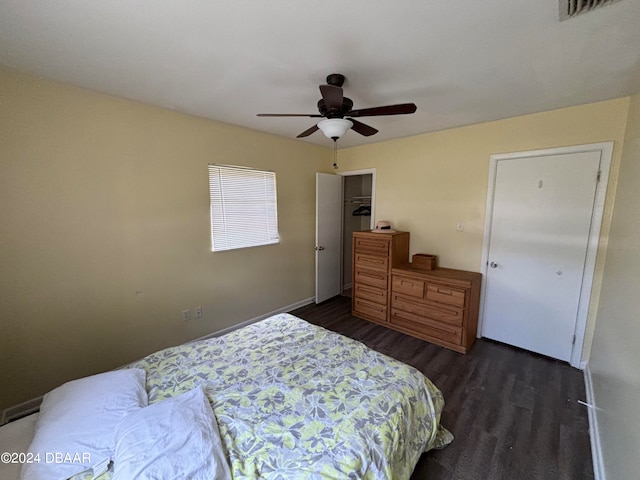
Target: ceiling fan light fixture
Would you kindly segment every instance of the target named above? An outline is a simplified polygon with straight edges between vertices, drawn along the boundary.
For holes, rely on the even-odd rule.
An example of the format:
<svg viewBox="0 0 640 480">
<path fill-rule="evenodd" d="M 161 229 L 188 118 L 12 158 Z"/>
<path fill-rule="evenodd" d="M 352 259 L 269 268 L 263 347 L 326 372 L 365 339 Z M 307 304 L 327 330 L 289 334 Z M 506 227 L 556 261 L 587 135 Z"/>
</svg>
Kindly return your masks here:
<svg viewBox="0 0 640 480">
<path fill-rule="evenodd" d="M 328 118 L 330 119 L 321 120 L 317 125 L 322 131 L 326 137 L 336 140 L 342 137 L 354 124 L 350 120 L 338 118 Z"/>
</svg>

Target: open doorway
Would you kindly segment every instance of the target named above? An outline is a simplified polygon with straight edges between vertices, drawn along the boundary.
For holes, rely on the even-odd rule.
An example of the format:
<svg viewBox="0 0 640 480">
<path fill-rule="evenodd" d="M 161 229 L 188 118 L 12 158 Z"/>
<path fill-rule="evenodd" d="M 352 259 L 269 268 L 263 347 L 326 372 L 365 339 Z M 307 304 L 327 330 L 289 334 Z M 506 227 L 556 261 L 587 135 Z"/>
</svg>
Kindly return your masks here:
<svg viewBox="0 0 640 480">
<path fill-rule="evenodd" d="M 344 177 L 343 184 L 343 192 L 342 259 L 342 290 L 342 295 L 351 297 L 352 271 L 352 235 L 354 231 L 361 231 L 373 228 L 374 210 L 375 170 L 373 169 L 346 172 L 339 172 Z"/>
</svg>

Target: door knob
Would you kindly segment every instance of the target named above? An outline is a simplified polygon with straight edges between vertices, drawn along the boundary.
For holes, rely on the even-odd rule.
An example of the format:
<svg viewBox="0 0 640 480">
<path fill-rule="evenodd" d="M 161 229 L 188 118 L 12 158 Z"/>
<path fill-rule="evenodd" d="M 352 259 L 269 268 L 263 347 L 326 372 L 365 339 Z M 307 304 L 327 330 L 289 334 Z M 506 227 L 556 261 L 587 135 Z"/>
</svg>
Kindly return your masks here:
<svg viewBox="0 0 640 480">
<path fill-rule="evenodd" d="M 490 265 L 491 268 L 497 268 L 498 264 L 495 262 L 491 262 Z"/>
<path fill-rule="evenodd" d="M 321 246 L 319 246 L 315 247 L 316 252 L 317 251 L 320 251 L 325 250 L 325 247 Z"/>
</svg>

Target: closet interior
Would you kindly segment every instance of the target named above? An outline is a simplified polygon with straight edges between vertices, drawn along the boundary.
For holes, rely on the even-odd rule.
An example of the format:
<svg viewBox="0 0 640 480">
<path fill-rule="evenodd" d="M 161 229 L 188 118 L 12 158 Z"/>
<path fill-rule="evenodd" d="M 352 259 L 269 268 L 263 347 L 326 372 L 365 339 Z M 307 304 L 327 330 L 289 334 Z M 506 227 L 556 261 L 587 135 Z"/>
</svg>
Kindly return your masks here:
<svg viewBox="0 0 640 480">
<path fill-rule="evenodd" d="M 350 296 L 352 280 L 352 235 L 354 231 L 358 231 L 367 230 L 373 228 L 372 221 L 372 174 L 363 174 L 359 175 L 344 176 L 343 189 L 343 220 L 342 275 L 343 295 Z"/>
</svg>

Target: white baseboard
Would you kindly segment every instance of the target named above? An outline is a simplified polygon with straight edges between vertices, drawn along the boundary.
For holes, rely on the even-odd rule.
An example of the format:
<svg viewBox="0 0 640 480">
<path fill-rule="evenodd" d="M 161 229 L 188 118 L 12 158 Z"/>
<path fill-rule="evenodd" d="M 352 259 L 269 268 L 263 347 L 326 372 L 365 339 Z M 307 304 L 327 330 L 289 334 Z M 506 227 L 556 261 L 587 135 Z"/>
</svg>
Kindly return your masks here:
<svg viewBox="0 0 640 480">
<path fill-rule="evenodd" d="M 186 343 L 192 343 L 198 341 L 220 336 L 267 318 L 278 313 L 283 313 L 314 303 L 315 297 L 310 297 L 308 298 L 287 306 L 275 310 L 231 326 L 208 334 Z"/>
<path fill-rule="evenodd" d="M 592 379 L 590 369 L 587 362 L 583 368 L 584 374 L 586 396 L 588 413 L 589 427 L 594 475 L 594 480 L 606 480 L 602 451 L 597 418 L 597 407 L 595 401 Z"/>
<path fill-rule="evenodd" d="M 0 425 L 16 420 L 39 411 L 40 405 L 43 399 L 43 396 L 39 396 L 16 405 L 4 409 L 0 418 Z"/>
</svg>

